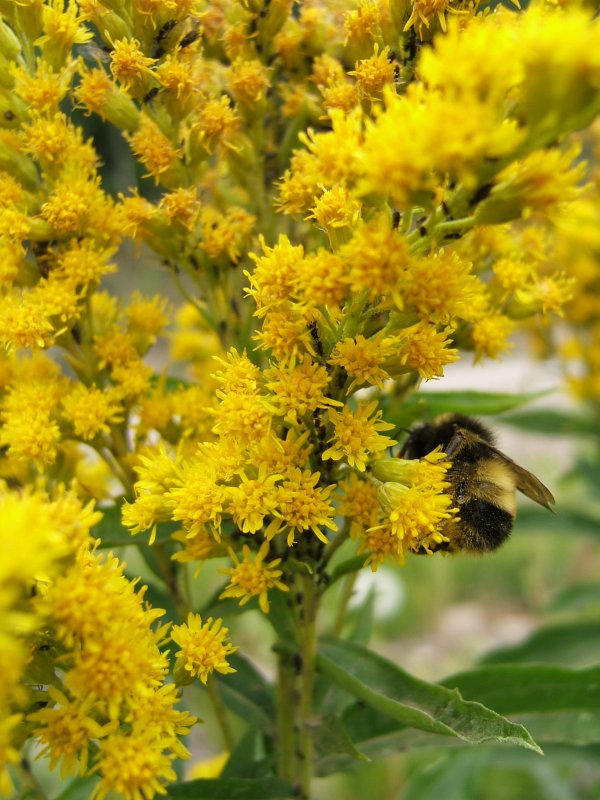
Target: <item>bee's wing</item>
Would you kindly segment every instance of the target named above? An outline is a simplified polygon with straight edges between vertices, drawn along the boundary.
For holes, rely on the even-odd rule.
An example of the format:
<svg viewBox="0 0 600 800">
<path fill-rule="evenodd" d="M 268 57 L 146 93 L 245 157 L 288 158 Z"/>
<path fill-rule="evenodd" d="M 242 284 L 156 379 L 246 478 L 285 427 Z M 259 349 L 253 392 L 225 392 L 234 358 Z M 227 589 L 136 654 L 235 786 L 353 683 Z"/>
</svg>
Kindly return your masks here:
<svg viewBox="0 0 600 800">
<path fill-rule="evenodd" d="M 511 470 L 515 478 L 515 484 L 517 489 L 534 501 L 552 511 L 551 505 L 555 504 L 555 500 L 552 494 L 549 490 L 537 477 L 527 470 L 517 464 L 504 454 L 493 446 L 489 446 L 495 457 L 503 461 Z"/>
</svg>

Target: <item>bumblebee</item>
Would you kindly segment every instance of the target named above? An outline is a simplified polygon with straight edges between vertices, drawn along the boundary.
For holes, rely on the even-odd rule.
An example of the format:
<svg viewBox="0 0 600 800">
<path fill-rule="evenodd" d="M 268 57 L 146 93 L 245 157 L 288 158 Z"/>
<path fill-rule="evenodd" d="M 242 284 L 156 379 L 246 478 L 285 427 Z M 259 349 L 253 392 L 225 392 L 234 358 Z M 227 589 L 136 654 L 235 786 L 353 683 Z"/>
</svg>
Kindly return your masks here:
<svg viewBox="0 0 600 800">
<path fill-rule="evenodd" d="M 452 464 L 447 474 L 454 503 L 458 510 L 459 520 L 450 523 L 445 533 L 450 540 L 430 549 L 456 551 L 488 552 L 499 547 L 510 535 L 516 515 L 516 489 L 549 510 L 555 501 L 551 493 L 536 476 L 517 464 L 496 448 L 493 433 L 477 419 L 461 414 L 448 413 L 412 428 L 399 454 L 405 458 L 422 458 L 440 445 Z"/>
</svg>

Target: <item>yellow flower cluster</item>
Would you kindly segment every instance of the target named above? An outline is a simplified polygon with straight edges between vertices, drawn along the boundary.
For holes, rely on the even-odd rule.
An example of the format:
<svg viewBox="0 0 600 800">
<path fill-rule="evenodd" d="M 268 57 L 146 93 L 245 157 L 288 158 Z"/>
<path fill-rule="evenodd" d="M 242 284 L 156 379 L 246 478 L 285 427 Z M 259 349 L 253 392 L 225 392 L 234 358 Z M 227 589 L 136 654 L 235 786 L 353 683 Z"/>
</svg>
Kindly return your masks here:
<svg viewBox="0 0 600 800">
<path fill-rule="evenodd" d="M 498 357 L 509 348 L 512 332 L 561 316 L 587 330 L 583 345 L 566 344 L 565 359 L 584 359 L 586 375 L 573 381 L 579 393 L 599 399 L 600 313 L 588 290 L 598 284 L 598 199 L 584 182 L 594 174 L 581 157 L 594 149 L 574 138 L 600 114 L 600 22 L 584 9 L 535 2 L 526 12 L 499 7 L 483 14 L 468 0 L 359 0 L 348 10 L 333 0 L 281 0 L 37 0 L 25 3 L 0 0 L 0 480 L 0 505 L 7 544 L 0 550 L 0 651 L 1 765 L 18 762 L 14 733 L 32 706 L 31 690 L 16 691 L 32 661 L 31 683 L 48 685 L 48 704 L 27 721 L 53 766 L 100 775 L 92 797 L 152 798 L 176 777 L 172 761 L 187 754 L 178 740 L 194 719 L 176 708 L 177 692 L 168 678 L 167 631 L 115 557 L 100 559 L 90 547 L 91 498 L 112 505 L 132 534 L 150 531 L 149 545 L 157 544 L 179 616 L 172 631 L 178 684 L 230 672 L 228 632 L 219 618 L 197 615 L 177 576 L 211 558 L 230 558 L 221 595 L 269 612 L 273 599 L 308 580 L 321 587 L 331 556 L 348 539 L 370 568 L 451 542 L 455 517 L 444 454 L 435 452 L 417 463 L 395 459 L 396 438 L 383 410 L 466 354 L 476 360 Z M 145 275 L 157 261 L 185 302 L 176 311 L 161 294 L 118 300 L 106 275 L 137 269 L 130 282 L 142 289 L 154 280 Z M 119 190 L 111 191 L 98 150 L 108 135 L 122 140 Z M 84 114 L 94 120 L 94 141 L 77 121 Z"/>
</svg>

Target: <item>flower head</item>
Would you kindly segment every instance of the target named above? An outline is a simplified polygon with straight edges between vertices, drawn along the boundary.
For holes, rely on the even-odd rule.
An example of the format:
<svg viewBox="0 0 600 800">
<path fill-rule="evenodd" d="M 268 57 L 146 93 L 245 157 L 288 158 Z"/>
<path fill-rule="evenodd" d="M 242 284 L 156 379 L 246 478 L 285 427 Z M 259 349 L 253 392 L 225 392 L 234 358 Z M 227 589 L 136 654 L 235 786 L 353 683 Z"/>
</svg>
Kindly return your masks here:
<svg viewBox="0 0 600 800">
<path fill-rule="evenodd" d="M 171 638 L 181 649 L 177 651 L 176 656 L 181 667 L 191 678 L 199 678 L 205 685 L 210 676 L 215 670 L 223 674 L 231 673 L 236 671 L 227 663 L 227 656 L 236 651 L 237 647 L 225 642 L 229 633 L 228 628 L 224 627 L 221 619 L 214 620 L 210 617 L 204 624 L 199 614 L 189 613 L 187 623 L 174 626 L 171 632 Z"/>
<path fill-rule="evenodd" d="M 281 562 L 280 558 L 265 562 L 269 549 L 269 543 L 264 541 L 253 560 L 251 549 L 245 544 L 242 549 L 243 558 L 239 560 L 235 553 L 230 549 L 229 554 L 235 566 L 231 568 L 224 568 L 219 571 L 230 576 L 230 582 L 219 598 L 240 598 L 240 605 L 244 605 L 254 596 L 258 597 L 261 610 L 265 613 L 269 613 L 269 603 L 267 594 L 270 589 L 276 588 L 282 591 L 289 591 L 289 587 L 281 582 L 282 570 L 276 568 Z"/>
</svg>

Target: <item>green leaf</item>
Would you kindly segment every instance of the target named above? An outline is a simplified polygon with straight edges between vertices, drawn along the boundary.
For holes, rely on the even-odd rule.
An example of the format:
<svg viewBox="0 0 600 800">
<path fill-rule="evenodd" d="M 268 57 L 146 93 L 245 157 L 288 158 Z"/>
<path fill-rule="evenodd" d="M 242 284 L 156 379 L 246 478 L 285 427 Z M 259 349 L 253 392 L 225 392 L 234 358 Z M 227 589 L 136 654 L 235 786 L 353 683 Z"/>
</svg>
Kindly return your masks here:
<svg viewBox="0 0 600 800">
<path fill-rule="evenodd" d="M 584 745 L 600 743 L 600 667 L 578 670 L 555 666 L 536 664 L 506 664 L 496 666 L 484 667 L 455 675 L 443 681 L 446 686 L 456 688 L 468 697 L 493 707 L 503 714 L 508 714 L 526 726 L 536 740 L 544 744 L 563 742 L 569 744 Z"/>
<path fill-rule="evenodd" d="M 592 582 L 580 583 L 566 588 L 553 599 L 548 609 L 552 613 L 572 612 L 575 611 L 580 613 L 593 612 L 597 614 L 600 609 L 600 583 Z"/>
<path fill-rule="evenodd" d="M 254 779 L 267 777 L 273 770 L 273 758 L 264 756 L 265 751 L 262 731 L 250 727 L 237 743 L 219 778 L 250 778 Z"/>
<path fill-rule="evenodd" d="M 293 787 L 287 782 L 277 778 L 250 779 L 246 778 L 197 780 L 171 785 L 165 798 L 196 800 L 282 800 L 295 797 Z"/>
<path fill-rule="evenodd" d="M 503 798 L 535 800 L 576 800 L 581 795 L 574 788 L 570 789 L 569 784 L 559 766 L 546 759 L 539 759 L 529 752 L 511 748 L 503 749 L 482 747 L 476 750 L 464 749 L 457 751 L 449 751 L 432 761 L 428 753 L 427 763 L 421 758 L 409 776 L 403 791 L 403 800 L 480 800 L 484 798 L 499 800 Z"/>
<path fill-rule="evenodd" d="M 408 427 L 415 421 L 421 419 L 429 419 L 446 412 L 451 412 L 483 416 L 499 414 L 522 406 L 548 393 L 547 391 L 521 394 L 491 393 L 472 391 L 431 391 L 416 393 L 401 401 L 391 396 L 383 396 L 380 401 L 386 421 L 394 423 L 400 427 Z"/>
<path fill-rule="evenodd" d="M 319 724 L 311 727 L 310 735 L 315 747 L 315 751 L 321 756 L 333 754 L 345 754 L 351 757 L 353 761 L 367 761 L 371 760 L 356 747 L 344 725 L 342 718 L 337 715 L 329 714 L 321 719 Z"/>
<path fill-rule="evenodd" d="M 54 800 L 88 800 L 96 783 L 99 781 L 96 776 L 93 777 L 75 777 L 64 790 Z"/>
<path fill-rule="evenodd" d="M 233 654 L 228 659 L 230 664 L 236 671 L 225 676 L 215 675 L 219 685 L 219 692 L 223 701 L 228 708 L 251 725 L 263 731 L 270 731 L 275 717 L 275 702 L 273 688 L 258 671 L 250 661 L 238 654 Z"/>
<path fill-rule="evenodd" d="M 342 562 L 335 567 L 331 575 L 330 581 L 327 585 L 327 589 L 341 578 L 348 574 L 356 572 L 365 567 L 366 555 L 352 557 Z"/>
<path fill-rule="evenodd" d="M 502 419 L 503 423 L 529 431 L 554 435 L 596 437 L 600 436 L 600 427 L 597 419 L 579 413 L 552 409 L 536 409 L 509 414 Z"/>
<path fill-rule="evenodd" d="M 427 769 L 416 769 L 408 780 L 403 795 L 403 800 L 438 800 L 442 798 L 446 800 L 476 800 L 481 774 L 486 765 L 486 753 L 468 751 L 456 753 L 447 753 L 444 757 L 435 759 L 434 763 L 430 764 Z"/>
<path fill-rule="evenodd" d="M 536 631 L 523 642 L 514 646 L 501 648 L 492 651 L 481 659 L 481 663 L 485 665 L 492 664 L 521 662 L 547 662 L 570 666 L 589 666 L 600 661 L 600 623 L 596 620 L 584 620 L 550 625 Z"/>
<path fill-rule="evenodd" d="M 346 691 L 384 714 L 410 727 L 444 736 L 456 737 L 466 742 L 477 743 L 494 741 L 515 744 L 541 752 L 525 728 L 509 721 L 480 704 L 464 700 L 458 691 L 422 681 L 408 674 L 391 662 L 355 643 L 326 640 L 320 644 L 317 660 L 319 668 Z"/>
<path fill-rule="evenodd" d="M 280 646 L 284 647 L 290 652 L 295 653 L 298 649 L 298 633 L 297 624 L 290 605 L 289 593 L 278 591 L 270 593 L 270 609 L 267 619 L 271 624 L 276 633 Z"/>
<path fill-rule="evenodd" d="M 347 636 L 347 640 L 367 646 L 372 635 L 373 627 L 376 593 L 373 585 L 359 608 L 352 612 L 351 616 L 352 626 Z"/>
<path fill-rule="evenodd" d="M 103 515 L 102 519 L 91 530 L 91 535 L 102 540 L 99 548 L 114 548 L 122 546 L 148 546 L 149 534 L 138 534 L 134 536 L 129 529 L 123 526 L 121 520 L 121 506 L 115 506 L 99 509 Z M 160 523 L 157 530 L 156 542 L 161 543 L 169 541 L 172 533 L 181 528 L 177 523 Z"/>
<path fill-rule="evenodd" d="M 582 535 L 600 537 L 600 520 L 587 512 L 560 507 L 555 514 L 549 514 L 547 510 L 537 506 L 528 506 L 519 507 L 517 518 L 517 523 L 520 529 L 525 528 L 531 531 L 564 535 Z"/>
<path fill-rule="evenodd" d="M 457 688 L 464 696 L 490 706 L 503 715 L 529 712 L 552 712 L 560 710 L 583 710 L 600 712 L 600 667 L 578 670 L 552 665 L 503 664 L 479 668 L 454 675 L 444 680 L 442 684 L 450 688 Z"/>
</svg>

